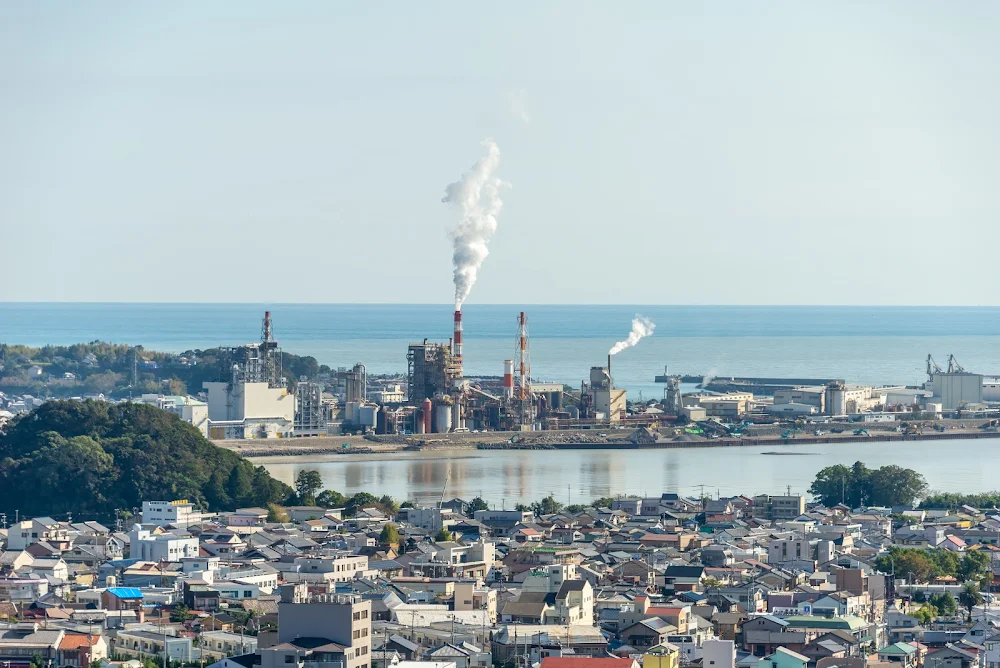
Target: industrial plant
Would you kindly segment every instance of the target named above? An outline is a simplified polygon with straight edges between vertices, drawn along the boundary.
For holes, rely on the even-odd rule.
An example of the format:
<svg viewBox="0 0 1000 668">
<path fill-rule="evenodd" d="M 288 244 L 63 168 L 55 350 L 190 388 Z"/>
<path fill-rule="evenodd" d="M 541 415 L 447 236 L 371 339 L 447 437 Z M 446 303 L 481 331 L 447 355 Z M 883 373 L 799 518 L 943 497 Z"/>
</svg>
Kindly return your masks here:
<svg viewBox="0 0 1000 668">
<path fill-rule="evenodd" d="M 909 418 L 931 419 L 996 413 L 1000 395 L 1000 379 L 966 371 L 952 354 L 942 368 L 929 354 L 926 360 L 927 379 L 921 386 L 852 384 L 837 378 L 800 378 L 700 377 L 671 374 L 667 368 L 653 379 L 664 387 L 661 400 L 629 403 L 625 389 L 615 385 L 612 357 L 652 333 L 654 325 L 637 316 L 630 335 L 610 349 L 605 366 L 592 366 L 578 389 L 562 382 L 541 382 L 531 376 L 528 318 L 524 311 L 512 319 L 513 348 L 511 358 L 497 361 L 498 376 L 470 376 L 465 373 L 463 353 L 464 326 L 461 308 L 451 317 L 452 335 L 446 342 L 421 341 L 407 344 L 405 374 L 370 377 L 363 362 L 335 369 L 314 378 L 288 379 L 282 368 L 283 353 L 274 336 L 270 311 L 264 314 L 260 341 L 221 349 L 226 376 L 202 385 L 207 403 L 207 435 L 214 439 L 256 439 L 327 436 L 344 433 L 413 436 L 437 434 L 574 430 L 659 429 L 694 423 L 685 433 L 730 435 L 742 433 L 737 424 L 762 426 L 787 422 L 842 420 L 890 423 Z"/>
</svg>

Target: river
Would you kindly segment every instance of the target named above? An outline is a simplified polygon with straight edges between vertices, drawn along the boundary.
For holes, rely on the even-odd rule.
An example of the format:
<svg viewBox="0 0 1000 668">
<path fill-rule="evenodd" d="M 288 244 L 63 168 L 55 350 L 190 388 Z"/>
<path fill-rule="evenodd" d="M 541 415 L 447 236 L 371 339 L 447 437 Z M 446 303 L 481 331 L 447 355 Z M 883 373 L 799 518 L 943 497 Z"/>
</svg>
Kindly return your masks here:
<svg viewBox="0 0 1000 668">
<path fill-rule="evenodd" d="M 936 440 L 887 443 L 851 443 L 737 447 L 685 448 L 654 450 L 505 451 L 429 451 L 383 455 L 330 455 L 299 458 L 270 458 L 257 460 L 277 478 L 290 484 L 301 469 L 319 469 L 326 487 L 350 495 L 363 490 L 380 496 L 387 493 L 399 501 L 436 502 L 444 492 L 444 498 L 481 496 L 496 507 L 512 507 L 515 503 L 533 501 L 551 493 L 561 502 L 584 503 L 599 497 L 621 494 L 657 496 L 665 491 L 695 496 L 701 493 L 727 495 L 765 493 L 806 493 L 817 471 L 826 466 L 860 460 L 872 468 L 894 463 L 923 473 L 932 491 L 983 492 L 1000 488 L 1000 438 L 968 440 Z M 766 452 L 789 453 L 769 456 Z"/>
</svg>

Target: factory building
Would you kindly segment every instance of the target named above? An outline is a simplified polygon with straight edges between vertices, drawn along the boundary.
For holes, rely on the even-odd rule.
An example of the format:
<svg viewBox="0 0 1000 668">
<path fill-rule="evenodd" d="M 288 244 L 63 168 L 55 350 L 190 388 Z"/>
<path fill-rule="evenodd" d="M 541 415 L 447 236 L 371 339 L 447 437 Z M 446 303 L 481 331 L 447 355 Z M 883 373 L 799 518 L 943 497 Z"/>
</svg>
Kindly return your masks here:
<svg viewBox="0 0 1000 668">
<path fill-rule="evenodd" d="M 209 437 L 215 439 L 271 438 L 291 436 L 295 417 L 296 396 L 288 392 L 281 368 L 281 352 L 271 333 L 270 312 L 265 312 L 261 341 L 221 351 L 233 362 L 229 379 L 203 383 L 208 396 Z"/>
<path fill-rule="evenodd" d="M 599 420 L 618 421 L 624 416 L 626 409 L 626 390 L 615 388 L 610 373 L 610 356 L 608 367 L 592 367 L 590 371 L 590 383 L 582 383 L 581 394 L 583 406 L 581 417 Z"/>
<path fill-rule="evenodd" d="M 296 407 L 293 434 L 297 437 L 327 435 L 329 419 L 328 411 L 323 401 L 323 386 L 319 383 L 309 381 L 304 378 L 299 381 L 296 390 Z"/>
<path fill-rule="evenodd" d="M 452 357 L 451 344 L 429 343 L 425 342 L 410 344 L 407 354 L 408 401 L 419 405 L 423 400 L 451 393 L 460 372 L 460 367 Z"/>
<path fill-rule="evenodd" d="M 994 403 L 1000 402 L 1000 377 L 994 376 L 985 376 L 983 383 L 983 401 Z"/>
<path fill-rule="evenodd" d="M 833 416 L 863 413 L 885 403 L 886 395 L 869 386 L 844 384 L 839 382 L 833 382 L 826 387 L 824 413 Z"/>
<path fill-rule="evenodd" d="M 959 372 L 950 372 L 934 373 L 932 384 L 933 396 L 930 402 L 941 404 L 943 410 L 954 410 L 976 405 L 983 403 L 984 377 L 980 374 L 963 371 Z"/>
<path fill-rule="evenodd" d="M 151 404 L 163 410 L 174 413 L 184 421 L 191 424 L 207 437 L 209 433 L 209 418 L 208 407 L 206 403 L 188 396 L 144 394 L 139 398 L 139 403 Z"/>
<path fill-rule="evenodd" d="M 968 372 L 959 364 L 954 355 L 949 355 L 946 369 L 942 369 L 929 354 L 926 361 L 928 380 L 924 385 L 924 389 L 932 392 L 933 396 L 929 399 L 927 403 L 940 404 L 943 410 L 952 410 L 976 407 L 984 401 L 984 375 Z"/>
<path fill-rule="evenodd" d="M 810 406 L 816 409 L 813 413 L 822 413 L 825 408 L 826 387 L 820 386 L 814 386 L 810 387 L 799 387 L 775 390 L 773 395 L 774 405 L 795 404 L 800 404 Z"/>
<path fill-rule="evenodd" d="M 754 394 L 747 392 L 734 392 L 720 395 L 691 395 L 683 397 L 682 402 L 687 406 L 699 406 L 705 409 L 706 416 L 733 419 L 739 418 L 752 410 L 754 403 Z"/>
</svg>

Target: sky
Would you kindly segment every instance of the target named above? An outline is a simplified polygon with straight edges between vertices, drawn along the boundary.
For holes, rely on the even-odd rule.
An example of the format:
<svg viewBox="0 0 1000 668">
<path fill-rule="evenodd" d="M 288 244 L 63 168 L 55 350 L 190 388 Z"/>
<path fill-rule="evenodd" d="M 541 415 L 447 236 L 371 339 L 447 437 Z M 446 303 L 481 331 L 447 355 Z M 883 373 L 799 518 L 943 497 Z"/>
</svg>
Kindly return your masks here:
<svg viewBox="0 0 1000 668">
<path fill-rule="evenodd" d="M 0 3 L 0 301 L 348 302 L 447 303 L 453 298 L 451 238 L 459 213 L 441 202 L 445 189 L 485 154 L 483 139 L 492 138 L 501 151 L 496 176 L 507 182 L 496 232 L 468 303 L 809 304 L 1000 304 L 995 261 L 1000 234 L 1000 76 L 1000 2 L 580 2 L 250 2 Z"/>
</svg>

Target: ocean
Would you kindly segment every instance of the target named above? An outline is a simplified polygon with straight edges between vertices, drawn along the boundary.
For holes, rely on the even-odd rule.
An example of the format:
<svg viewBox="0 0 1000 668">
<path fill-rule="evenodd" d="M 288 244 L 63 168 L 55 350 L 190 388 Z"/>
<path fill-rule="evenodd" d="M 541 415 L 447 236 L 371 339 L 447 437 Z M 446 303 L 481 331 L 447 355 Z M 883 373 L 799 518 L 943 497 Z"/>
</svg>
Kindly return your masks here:
<svg viewBox="0 0 1000 668">
<path fill-rule="evenodd" d="M 656 323 L 655 334 L 613 357 L 612 370 L 617 386 L 628 388 L 631 397 L 658 397 L 663 390 L 652 379 L 664 369 L 690 375 L 842 378 L 851 383 L 916 384 L 925 380 L 925 358 L 930 352 L 940 364 L 952 353 L 967 370 L 1000 375 L 1000 307 L 887 307 L 552 305 L 515 306 L 468 304 L 464 308 L 464 355 L 467 374 L 502 375 L 502 361 L 514 356 L 517 315 L 523 308 L 529 320 L 531 375 L 539 381 L 559 381 L 575 386 L 587 377 L 590 366 L 605 364 L 608 348 L 628 334 L 633 316 L 640 313 Z M 320 363 L 335 367 L 364 363 L 371 374 L 406 372 L 406 344 L 425 339 L 447 341 L 452 329 L 452 305 L 25 303 L 0 303 L 0 342 L 38 346 L 99 340 L 142 345 L 149 349 L 176 352 L 259 340 L 263 311 L 271 310 L 275 335 L 285 352 L 314 356 Z"/>
</svg>

